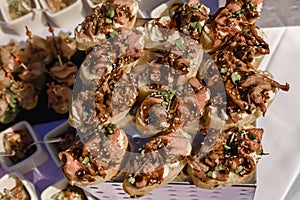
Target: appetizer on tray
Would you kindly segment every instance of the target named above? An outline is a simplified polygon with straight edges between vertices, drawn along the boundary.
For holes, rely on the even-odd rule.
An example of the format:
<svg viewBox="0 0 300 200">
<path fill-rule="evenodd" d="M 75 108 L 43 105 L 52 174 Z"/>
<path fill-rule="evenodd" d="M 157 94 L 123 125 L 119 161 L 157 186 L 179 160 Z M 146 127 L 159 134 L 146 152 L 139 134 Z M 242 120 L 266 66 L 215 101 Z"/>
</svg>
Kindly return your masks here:
<svg viewBox="0 0 300 200">
<path fill-rule="evenodd" d="M 80 68 L 79 74 L 74 84 L 72 104 L 68 120 L 71 126 L 77 129 L 80 140 L 66 150 L 62 150 L 59 154 L 63 172 L 71 184 L 85 188 L 94 187 L 107 181 L 122 180 L 124 191 L 132 197 L 140 197 L 177 179 L 179 173 L 186 167 L 191 183 L 200 188 L 211 188 L 246 183 L 253 177 L 257 164 L 263 154 L 262 136 L 264 129 L 252 126 L 257 118 L 265 115 L 277 92 L 289 90 L 289 84 L 279 84 L 269 72 L 258 69 L 261 61 L 270 51 L 264 34 L 255 23 L 259 16 L 263 1 L 246 0 L 226 1 L 226 5 L 218 10 L 215 14 L 210 14 L 210 10 L 198 0 L 193 0 L 168 5 L 169 12 L 161 12 L 165 16 L 159 16 L 135 27 L 136 19 L 136 1 L 129 0 L 123 1 L 109 0 L 93 8 L 93 13 L 74 29 L 77 49 L 84 51 L 87 55 Z M 193 140 L 201 135 L 202 141 Z"/>
</svg>

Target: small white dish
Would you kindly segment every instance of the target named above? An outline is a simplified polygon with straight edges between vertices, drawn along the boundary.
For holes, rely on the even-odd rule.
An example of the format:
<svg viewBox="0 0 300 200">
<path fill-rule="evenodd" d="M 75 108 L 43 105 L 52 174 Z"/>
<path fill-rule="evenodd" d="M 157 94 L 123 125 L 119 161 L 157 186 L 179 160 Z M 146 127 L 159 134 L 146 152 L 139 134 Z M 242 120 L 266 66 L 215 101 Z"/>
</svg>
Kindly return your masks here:
<svg viewBox="0 0 300 200">
<path fill-rule="evenodd" d="M 16 172 L 10 172 L 12 173 L 5 174 L 0 180 L 0 193 L 3 193 L 4 190 L 6 190 L 10 191 L 18 185 L 18 180 L 22 183 L 27 192 L 28 196 L 29 194 L 29 199 L 34 200 L 38 200 L 38 198 L 35 187 L 34 186 L 32 183 L 24 179 L 21 175 Z"/>
<path fill-rule="evenodd" d="M 66 121 L 59 125 L 58 126 L 47 133 L 46 134 L 44 137 L 45 142 L 46 141 L 49 140 L 56 138 L 63 137 L 66 132 L 70 129 L 72 129 L 68 123 L 68 121 Z M 58 149 L 58 143 L 46 143 L 45 145 L 51 157 L 57 166 L 60 167 L 60 161 L 58 157 L 59 150 Z M 74 131 L 76 131 L 75 129 Z"/>
<path fill-rule="evenodd" d="M 45 8 L 45 13 L 47 17 L 50 21 L 54 23 L 55 26 L 63 28 L 71 25 L 75 23 L 73 22 L 79 22 L 83 20 L 85 15 L 85 12 L 83 8 L 83 4 L 82 0 L 75 0 L 75 2 L 66 7 L 61 10 L 54 12 L 56 11 L 52 11 L 46 0 L 40 0 L 41 5 L 44 10 Z"/>
<path fill-rule="evenodd" d="M 38 144 L 34 146 L 36 146 L 36 150 L 28 157 L 16 163 L 12 161 L 9 157 L 1 156 L 0 158 L 1 166 L 7 171 L 18 171 L 23 174 L 24 174 L 39 166 L 49 159 L 49 157 L 47 153 L 42 147 L 40 144 Z M 3 140 L 5 133 L 16 132 L 14 131 L 22 130 L 27 132 L 32 137 L 33 141 L 34 142 L 38 141 L 38 139 L 35 132 L 30 124 L 26 121 L 21 121 L 8 128 L 0 133 L 0 152 L 4 153 L 6 152 L 4 147 Z"/>
<path fill-rule="evenodd" d="M 42 192 L 40 197 L 41 199 L 42 200 L 49 200 L 53 195 L 57 194 L 63 190 L 67 187 L 69 183 L 68 183 L 67 179 L 63 179 L 48 187 Z M 88 193 L 84 191 L 83 191 L 88 200 L 93 200 L 94 198 Z"/>
<path fill-rule="evenodd" d="M 9 32 L 14 32 L 19 35 L 26 35 L 26 30 L 25 26 L 29 26 L 27 27 L 32 31 L 37 31 L 46 24 L 46 19 L 43 13 L 39 3 L 38 0 L 32 0 L 35 6 L 33 10 L 32 10 L 28 13 L 24 15 L 14 19 L 12 18 L 9 12 L 9 5 L 7 1 L 8 0 L 0 0 L 1 4 L 0 10 L 4 21 L 1 22 L 1 27 L 6 33 L 6 29 Z"/>
</svg>

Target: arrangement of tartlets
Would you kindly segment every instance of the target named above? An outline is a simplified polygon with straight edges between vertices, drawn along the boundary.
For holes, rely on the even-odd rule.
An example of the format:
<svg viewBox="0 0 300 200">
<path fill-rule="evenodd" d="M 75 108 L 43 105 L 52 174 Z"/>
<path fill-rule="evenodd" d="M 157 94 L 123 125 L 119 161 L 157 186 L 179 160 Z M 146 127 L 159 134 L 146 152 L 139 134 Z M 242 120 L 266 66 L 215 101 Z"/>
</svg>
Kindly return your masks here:
<svg viewBox="0 0 300 200">
<path fill-rule="evenodd" d="M 59 114 L 64 114 L 68 112 L 71 100 L 73 83 L 74 83 L 78 68 L 71 60 L 72 56 L 76 53 L 76 43 L 74 39 L 70 37 L 70 33 L 61 31 L 55 36 L 53 27 L 49 26 L 49 36 L 43 37 L 34 34 L 27 27 L 27 40 L 23 42 L 19 41 L 11 40 L 5 45 L 0 45 L 0 60 L 1 64 L 0 75 L 1 82 L 0 87 L 1 91 L 0 100 L 1 107 L 0 116 L 0 123 L 5 124 L 13 122 L 21 110 L 31 111 L 37 107 L 41 93 L 46 90 L 47 100 L 48 105 L 43 105 Z M 25 45 L 20 46 L 25 43 Z"/>
<path fill-rule="evenodd" d="M 261 61 L 270 51 L 263 32 L 255 23 L 260 16 L 263 1 L 244 0 L 230 0 L 214 14 L 210 14 L 210 10 L 198 0 L 180 1 L 171 1 L 163 5 L 162 10 L 157 9 L 152 13 L 153 17 L 141 25 L 136 25 L 138 21 L 138 2 L 133 0 L 107 0 L 91 6 L 91 15 L 85 17 L 74 29 L 74 38 L 62 37 L 43 38 L 29 34 L 25 49 L 21 49 L 16 42 L 12 41 L 1 49 L 3 88 L 1 96 L 5 106 L 0 119 L 11 119 L 19 109 L 31 109 L 35 107 L 20 98 L 18 81 L 37 92 L 33 79 L 28 82 L 24 81 L 27 74 L 33 72 L 33 63 L 40 62 L 47 66 L 42 74 L 48 74 L 53 81 L 46 83 L 49 106 L 58 113 L 69 113 L 68 121 L 46 135 L 45 139 L 56 137 L 64 137 L 72 126 L 72 138 L 65 148 L 52 144 L 47 147 L 56 163 L 62 170 L 70 185 L 88 189 L 108 181 L 122 181 L 124 191 L 131 197 L 141 197 L 175 180 L 181 172 L 189 177 L 189 181 L 197 187 L 211 189 L 221 186 L 229 186 L 246 183 L 253 179 L 257 164 L 264 154 L 262 140 L 264 129 L 253 126 L 256 119 L 265 115 L 278 91 L 289 91 L 289 84 L 277 83 L 269 72 L 258 70 Z M 69 61 L 77 50 L 85 53 L 85 59 L 79 68 Z M 26 48 L 36 52 L 37 58 L 26 56 Z M 73 1 L 64 8 L 60 7 L 54 13 L 70 8 L 77 2 Z M 41 41 L 40 46 L 33 42 L 34 39 Z M 49 6 L 49 2 L 44 2 L 44 7 Z M 31 95 L 31 99 L 36 99 L 36 95 Z M 7 54 L 10 59 L 3 59 Z M 64 44 L 67 49 L 61 49 Z"/>
<path fill-rule="evenodd" d="M 269 72 L 259 70 L 260 61 L 269 53 L 269 47 L 265 40 L 265 35 L 255 23 L 259 17 L 263 2 L 250 1 L 227 1 L 225 7 L 220 8 L 216 14 L 210 14 L 210 9 L 197 0 L 164 4 L 164 11 L 156 13 L 156 17 L 139 26 L 135 26 L 137 19 L 136 2 L 132 0 L 121 1 L 109 0 L 92 8 L 92 14 L 88 16 L 74 29 L 77 48 L 87 53 L 86 59 L 82 62 L 74 87 L 72 103 L 68 121 L 80 134 L 81 138 L 68 149 L 59 153 L 62 170 L 71 184 L 88 188 L 115 179 L 123 181 L 123 190 L 132 197 L 140 197 L 171 182 L 184 170 L 190 178 L 192 183 L 198 187 L 211 189 L 220 186 L 230 186 L 249 182 L 253 177 L 258 161 L 264 155 L 262 141 L 263 129 L 252 126 L 257 118 L 264 116 L 279 90 L 288 91 L 290 85 L 277 83 Z M 194 137 L 203 139 L 195 142 Z"/>
</svg>

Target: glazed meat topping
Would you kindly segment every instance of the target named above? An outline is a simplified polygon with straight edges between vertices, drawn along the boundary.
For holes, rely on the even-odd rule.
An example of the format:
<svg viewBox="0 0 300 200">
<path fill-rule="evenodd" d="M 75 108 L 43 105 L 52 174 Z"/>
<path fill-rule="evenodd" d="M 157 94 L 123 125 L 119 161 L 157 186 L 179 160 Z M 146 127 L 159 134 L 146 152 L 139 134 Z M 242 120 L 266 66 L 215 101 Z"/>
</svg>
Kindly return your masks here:
<svg viewBox="0 0 300 200">
<path fill-rule="evenodd" d="M 133 0 L 119 1 L 121 0 L 110 0 L 104 2 L 101 6 L 97 6 L 92 10 L 92 14 L 86 17 L 84 21 L 81 24 L 81 29 L 77 29 L 80 38 L 85 37 L 84 35 L 88 36 L 89 38 L 93 40 L 93 37 L 103 33 L 107 37 L 105 38 L 111 37 L 119 33 L 118 28 L 114 24 L 126 25 L 133 17 L 131 12 L 133 8 L 134 2 Z"/>
<path fill-rule="evenodd" d="M 242 129 L 240 127 L 228 129 L 224 132 L 222 132 L 215 146 L 211 149 L 207 155 L 203 157 L 199 157 L 199 155 L 194 156 L 189 158 L 189 162 L 196 173 L 194 174 L 202 181 L 207 181 L 211 179 L 215 179 L 221 181 L 226 181 L 229 177 L 230 172 L 237 174 L 241 176 L 251 173 L 256 168 L 256 164 L 261 155 L 263 154 L 261 142 L 263 133 L 263 129 L 258 128 L 254 128 Z M 256 154 L 256 156 L 252 156 L 252 154 Z"/>
<path fill-rule="evenodd" d="M 187 35 L 190 35 L 192 39 L 199 41 L 201 36 L 202 29 L 204 25 L 204 21 L 208 20 L 209 18 L 209 9 L 204 6 L 203 4 L 199 3 L 199 1 L 189 1 L 189 3 L 180 5 L 175 5 L 170 11 L 170 16 L 172 20 L 172 27 Z"/>
<path fill-rule="evenodd" d="M 109 124 L 105 126 L 100 125 L 90 134 L 83 137 L 78 141 L 74 144 L 67 150 L 59 153 L 60 158 L 62 162 L 62 168 L 67 177 L 70 181 L 81 180 L 89 181 L 92 182 L 96 180 L 92 177 L 98 175 L 104 178 L 107 175 L 105 171 L 111 167 L 113 167 L 118 163 L 123 150 L 121 148 L 119 143 L 120 131 L 115 124 Z"/>
<path fill-rule="evenodd" d="M 164 164 L 170 164 L 175 163 L 182 160 L 186 156 L 188 147 L 191 144 L 188 138 L 183 136 L 180 131 L 175 132 L 170 130 L 161 135 L 156 137 L 144 145 L 144 147 L 139 149 L 139 155 L 131 160 L 131 174 L 128 180 L 131 184 L 138 188 L 141 188 L 155 184 L 158 184 L 162 182 L 164 178 Z"/>
<path fill-rule="evenodd" d="M 243 1 L 240 0 L 236 1 L 231 1 L 227 3 L 225 7 L 221 8 L 218 12 L 214 14 L 212 20 L 210 29 L 212 37 L 214 41 L 213 46 L 216 47 L 222 43 L 226 43 L 227 40 L 238 33 L 242 30 L 244 26 L 251 24 L 259 17 L 259 13 L 258 9 L 259 5 L 251 1 Z"/>
<path fill-rule="evenodd" d="M 94 102 L 95 108 L 97 115 L 98 120 L 99 118 L 100 124 L 105 122 L 116 113 L 120 113 L 131 107 L 135 101 L 137 89 L 135 83 L 135 79 L 129 74 L 124 73 L 123 69 L 117 68 L 106 77 L 101 78 L 98 83 L 98 88 L 96 89 Z"/>
<path fill-rule="evenodd" d="M 289 84 L 282 85 L 277 82 L 273 80 L 266 74 L 252 72 L 248 73 L 244 76 L 236 72 L 231 76 L 231 80 L 226 81 L 225 87 L 228 97 L 228 109 L 227 111 L 231 117 L 234 121 L 238 120 L 242 117 L 239 113 L 246 111 L 246 112 L 251 113 L 258 106 L 265 115 L 267 109 L 267 105 L 266 107 L 267 100 L 271 98 L 272 93 L 279 89 L 285 91 L 289 91 Z"/>
</svg>

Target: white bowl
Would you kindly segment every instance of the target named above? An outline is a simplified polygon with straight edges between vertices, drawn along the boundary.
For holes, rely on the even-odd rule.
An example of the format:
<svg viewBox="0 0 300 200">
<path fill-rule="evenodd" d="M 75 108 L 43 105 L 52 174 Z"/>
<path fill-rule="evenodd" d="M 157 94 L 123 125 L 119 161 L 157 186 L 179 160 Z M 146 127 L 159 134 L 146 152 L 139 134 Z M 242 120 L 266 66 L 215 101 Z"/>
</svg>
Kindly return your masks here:
<svg viewBox="0 0 300 200">
<path fill-rule="evenodd" d="M 24 186 L 24 187 L 27 191 L 29 195 L 31 200 L 38 200 L 38 199 L 35 187 L 34 186 L 32 183 L 24 179 L 21 175 L 16 172 L 10 172 L 12 173 L 5 174 L 0 180 L 0 192 L 3 192 L 5 188 L 6 189 L 10 190 L 13 189 L 17 184 L 17 179 L 19 179 Z"/>
<path fill-rule="evenodd" d="M 63 179 L 59 181 L 55 183 L 55 184 L 48 187 L 41 193 L 40 199 L 43 200 L 49 200 L 51 196 L 52 196 L 58 193 L 63 190 L 67 187 L 68 183 L 67 179 Z M 88 200 L 93 200 L 94 198 L 88 193 L 84 191 L 84 193 L 86 196 Z"/>
<path fill-rule="evenodd" d="M 61 136 L 66 133 L 69 127 L 68 121 L 66 121 L 59 125 L 58 126 L 47 133 L 45 134 L 44 139 L 44 140 L 48 140 L 60 137 Z M 46 143 L 45 145 L 51 157 L 57 166 L 60 167 L 60 161 L 58 157 L 58 153 L 59 153 L 56 143 Z"/>
<path fill-rule="evenodd" d="M 37 31 L 41 29 L 46 23 L 46 19 L 42 11 L 39 3 L 38 0 L 33 0 L 33 1 L 35 5 L 35 9 L 28 13 L 18 18 L 14 19 L 12 19 L 9 13 L 9 10 L 7 0 L 0 0 L 1 4 L 0 10 L 4 21 L 1 24 L 1 26 L 4 31 L 6 30 L 10 32 L 14 32 L 20 35 L 24 35 L 26 34 L 26 30 L 25 26 L 29 26 L 27 27 L 32 31 Z"/>
<path fill-rule="evenodd" d="M 65 8 L 59 11 L 55 12 L 51 11 L 51 10 L 46 0 L 40 0 L 41 5 L 44 10 L 45 8 L 45 13 L 49 20 L 54 23 L 57 27 L 61 27 L 62 28 L 67 27 L 71 25 L 76 25 L 81 22 L 84 18 L 85 14 L 85 12 L 83 8 L 83 4 L 82 0 L 77 0 L 73 3 Z"/>
<path fill-rule="evenodd" d="M 36 146 L 36 151 L 28 157 L 21 161 L 16 163 L 14 163 L 7 157 L 0 157 L 1 166 L 7 171 L 18 171 L 23 174 L 24 174 L 30 171 L 34 168 L 39 166 L 49 159 L 49 157 L 47 153 L 42 147 L 39 143 Z M 38 141 L 38 139 L 35 132 L 31 126 L 27 121 L 21 121 L 8 128 L 0 133 L 0 152 L 5 152 L 5 150 L 3 142 L 3 138 L 5 133 L 13 132 L 19 130 L 24 130 L 28 132 L 31 136 L 33 140 L 34 141 Z"/>
</svg>

